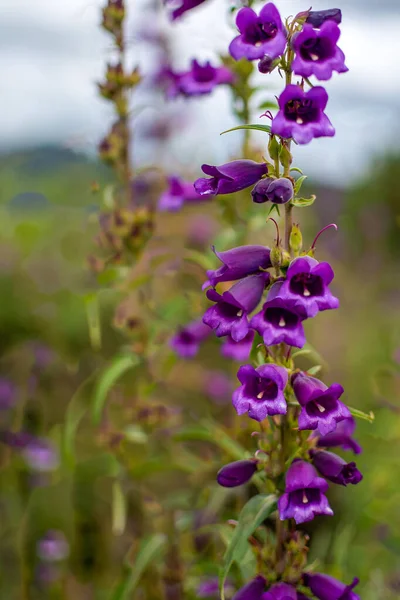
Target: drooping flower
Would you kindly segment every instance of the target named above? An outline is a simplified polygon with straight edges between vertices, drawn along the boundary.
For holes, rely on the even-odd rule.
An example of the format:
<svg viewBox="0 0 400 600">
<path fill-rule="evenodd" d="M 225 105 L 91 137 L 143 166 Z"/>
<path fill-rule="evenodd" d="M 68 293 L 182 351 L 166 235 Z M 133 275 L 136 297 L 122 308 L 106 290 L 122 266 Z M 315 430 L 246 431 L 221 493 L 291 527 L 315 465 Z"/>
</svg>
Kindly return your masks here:
<svg viewBox="0 0 400 600">
<path fill-rule="evenodd" d="M 277 583 L 270 588 L 267 593 L 263 595 L 262 600 L 297 600 L 297 594 L 296 589 L 292 586 L 288 584 L 284 583 Z"/>
<path fill-rule="evenodd" d="M 307 573 L 303 575 L 303 579 L 306 586 L 310 588 L 313 594 L 320 600 L 360 600 L 360 596 L 353 591 L 359 582 L 359 579 L 355 578 L 349 586 L 328 575 L 316 573 Z"/>
<path fill-rule="evenodd" d="M 231 336 L 227 336 L 227 337 L 222 346 L 221 352 L 224 357 L 232 359 L 238 361 L 243 361 L 248 359 L 250 354 L 255 334 L 255 331 L 249 331 L 247 335 L 239 342 L 235 342 Z"/>
<path fill-rule="evenodd" d="M 13 384 L 7 378 L 0 377 L 0 410 L 6 410 L 12 407 L 14 402 L 15 396 L 15 389 Z"/>
<path fill-rule="evenodd" d="M 237 591 L 232 600 L 260 600 L 265 590 L 266 581 L 263 576 L 257 574 L 257 576 Z"/>
<path fill-rule="evenodd" d="M 177 354 L 183 358 L 191 358 L 197 354 L 200 345 L 213 331 L 199 319 L 182 328 L 178 332 L 170 341 L 170 346 Z"/>
<path fill-rule="evenodd" d="M 339 400 L 344 391 L 340 384 L 335 383 L 328 387 L 321 381 L 302 372 L 297 372 L 292 377 L 292 384 L 295 395 L 301 407 L 298 423 L 300 430 L 317 430 L 323 436 L 332 432 L 336 429 L 337 423 L 351 416 L 349 409 Z"/>
<path fill-rule="evenodd" d="M 328 99 L 328 95 L 326 91 L 323 87 L 319 86 L 314 87 L 307 92 L 299 86 L 291 84 L 286 86 L 279 98 L 279 110 L 272 122 L 271 129 L 271 133 L 287 138 L 293 138 L 298 144 L 307 144 L 314 138 L 322 137 L 326 136 L 331 137 L 335 135 L 335 130 L 330 121 L 324 112 Z"/>
<path fill-rule="evenodd" d="M 299 301 L 304 307 L 308 317 L 314 317 L 320 311 L 338 308 L 339 304 L 339 300 L 333 296 L 328 287 L 334 277 L 334 273 L 332 267 L 326 262 L 319 263 L 316 259 L 308 256 L 296 258 L 290 263 L 285 280 L 280 289 L 280 296 L 285 299 Z"/>
<path fill-rule="evenodd" d="M 229 335 L 236 341 L 240 341 L 244 339 L 249 331 L 248 314 L 252 312 L 260 302 L 264 290 L 269 277 L 269 273 L 261 273 L 256 275 L 251 275 L 233 285 L 230 290 L 225 292 L 221 295 L 213 289 L 209 289 L 206 293 L 208 299 L 216 303 L 215 305 L 209 308 L 204 315 L 203 322 L 214 330 L 217 337 L 223 337 Z"/>
<path fill-rule="evenodd" d="M 172 11 L 171 16 L 172 20 L 175 20 L 181 16 L 186 12 L 202 4 L 206 0 L 180 0 L 178 3 L 174 0 L 164 0 L 166 5 L 174 5 L 177 7 Z"/>
<path fill-rule="evenodd" d="M 179 73 L 176 84 L 178 93 L 188 96 L 196 96 L 210 93 L 216 86 L 223 84 L 228 84 L 234 82 L 234 75 L 229 69 L 223 66 L 214 68 L 208 60 L 203 66 L 198 61 L 193 58 L 191 68 L 188 72 Z"/>
<path fill-rule="evenodd" d="M 260 73 L 265 74 L 271 73 L 274 67 L 274 61 L 270 56 L 266 55 L 264 57 L 260 59 L 258 64 L 257 66 Z"/>
<path fill-rule="evenodd" d="M 361 481 L 364 478 L 358 469 L 355 462 L 346 463 L 346 461 L 337 455 L 333 453 L 325 451 L 313 451 L 309 451 L 314 465 L 323 477 L 334 483 L 345 486 L 349 484 L 355 485 Z"/>
<path fill-rule="evenodd" d="M 214 287 L 219 283 L 229 281 L 234 281 L 252 274 L 258 273 L 261 269 L 266 269 L 271 267 L 270 254 L 270 248 L 258 245 L 245 245 L 221 252 L 217 252 L 213 246 L 213 250 L 215 254 L 223 264 L 217 270 L 208 270 L 207 274 L 210 284 Z"/>
<path fill-rule="evenodd" d="M 167 180 L 168 182 L 168 187 L 162 194 L 159 200 L 158 207 L 160 211 L 164 211 L 175 212 L 180 210 L 186 202 L 200 202 L 204 200 L 195 190 L 192 182 L 186 182 L 177 176 L 169 176 Z"/>
<path fill-rule="evenodd" d="M 223 466 L 218 472 L 217 477 L 217 481 L 221 486 L 230 488 L 239 486 L 245 484 L 250 480 L 257 470 L 257 460 L 246 459 L 244 460 L 236 461 Z"/>
<path fill-rule="evenodd" d="M 293 39 L 293 47 L 296 54 L 292 64 L 293 73 L 305 77 L 310 77 L 312 74 L 320 80 L 327 80 L 331 78 L 334 70 L 339 73 L 347 72 L 348 69 L 345 64 L 345 57 L 341 49 L 337 46 L 337 42 L 340 36 L 340 30 L 337 24 L 333 20 L 329 20 L 322 24 L 320 29 L 316 30 L 309 24 L 305 24 L 302 31 Z"/>
<path fill-rule="evenodd" d="M 269 201 L 276 204 L 284 204 L 288 202 L 292 199 L 294 194 L 293 185 L 289 179 L 285 178 L 274 179 L 270 178 L 265 178 L 257 183 L 251 192 L 254 203 L 263 203 Z"/>
<path fill-rule="evenodd" d="M 337 423 L 337 427 L 334 431 L 323 436 L 318 437 L 317 446 L 329 448 L 340 447 L 344 450 L 352 451 L 356 454 L 360 454 L 362 450 L 361 446 L 352 437 L 356 426 L 355 419 L 351 416 L 350 416 Z M 311 437 L 316 437 L 318 433 L 314 433 Z"/>
<path fill-rule="evenodd" d="M 287 408 L 284 392 L 288 378 L 286 368 L 275 365 L 267 364 L 256 368 L 251 365 L 245 365 L 240 367 L 237 375 L 239 380 L 242 385 L 234 391 L 232 399 L 233 404 L 239 416 L 248 413 L 250 418 L 261 421 L 269 415 L 286 414 Z"/>
<path fill-rule="evenodd" d="M 244 159 L 237 160 L 218 166 L 203 164 L 201 168 L 204 173 L 211 178 L 199 178 L 194 183 L 194 187 L 197 193 L 203 196 L 214 196 L 220 194 L 230 194 L 244 189 L 253 185 L 267 173 L 267 165 L 264 163 L 258 163 L 252 160 Z"/>
<path fill-rule="evenodd" d="M 285 299 L 280 297 L 280 290 L 283 282 L 277 282 L 271 287 L 266 301 L 261 311 L 253 316 L 251 320 L 250 326 L 256 330 L 263 338 L 265 345 L 275 345 L 282 342 L 301 348 L 305 343 L 305 336 L 302 321 L 308 317 L 304 308 L 298 301 Z"/>
<path fill-rule="evenodd" d="M 286 474 L 286 482 L 285 493 L 278 499 L 278 508 L 281 521 L 282 520 L 294 518 L 297 524 L 310 521 L 316 516 L 321 515 L 334 515 L 325 495 L 329 487 L 327 483 L 323 478 L 319 477 L 314 467 L 309 463 L 297 459 L 291 465 Z"/>
<path fill-rule="evenodd" d="M 309 11 L 306 22 L 310 24 L 315 28 L 321 27 L 325 22 L 329 21 L 333 21 L 337 24 L 340 24 L 342 21 L 342 15 L 341 10 L 337 8 L 318 11 Z"/>
<path fill-rule="evenodd" d="M 283 54 L 286 44 L 286 33 L 279 12 L 273 3 L 268 3 L 261 10 L 258 16 L 254 10 L 248 7 L 243 8 L 237 13 L 236 24 L 240 33 L 231 43 L 229 47 L 229 51 L 232 57 L 236 60 L 243 58 L 250 60 L 262 59 L 266 55 L 273 59 Z"/>
</svg>

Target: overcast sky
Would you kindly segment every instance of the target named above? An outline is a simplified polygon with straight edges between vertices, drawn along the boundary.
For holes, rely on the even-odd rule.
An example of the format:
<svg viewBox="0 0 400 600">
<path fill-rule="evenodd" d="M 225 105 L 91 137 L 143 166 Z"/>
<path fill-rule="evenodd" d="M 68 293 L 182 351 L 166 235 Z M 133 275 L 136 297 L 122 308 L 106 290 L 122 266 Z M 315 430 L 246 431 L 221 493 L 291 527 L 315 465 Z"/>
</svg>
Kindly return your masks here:
<svg viewBox="0 0 400 600">
<path fill-rule="evenodd" d="M 8 149 L 45 142 L 56 142 L 79 149 L 92 150 L 106 129 L 110 118 L 109 107 L 97 97 L 94 82 L 100 79 L 105 60 L 110 56 L 109 39 L 98 27 L 103 0 L 0 0 L 0 132 L 0 149 Z M 348 179 L 359 174 L 376 151 L 388 146 L 397 147 L 400 130 L 399 110 L 400 84 L 398 57 L 400 53 L 400 0 L 346 0 L 342 7 L 344 17 L 340 45 L 345 53 L 350 73 L 332 78 L 326 85 L 330 98 L 327 112 L 337 131 L 336 138 L 317 140 L 300 149 L 299 164 L 334 181 L 338 178 Z M 204 162 L 223 162 L 239 147 L 240 133 L 219 137 L 219 133 L 235 123 L 229 112 L 229 95 L 221 88 L 212 97 L 180 102 L 176 108 L 188 107 L 189 122 L 172 146 L 168 159 L 179 157 L 186 167 L 194 167 Z M 172 31 L 175 60 L 179 68 L 186 68 L 191 57 L 215 58 L 217 52 L 225 52 L 234 32 L 227 21 L 227 3 L 223 0 L 208 0 L 200 7 L 190 12 L 178 23 L 170 24 L 166 18 L 158 23 Z M 151 26 L 155 25 L 143 8 L 144 1 L 131 0 L 137 12 L 131 15 L 131 50 L 139 64 L 148 62 L 149 49 L 135 43 L 135 23 Z M 282 15 L 294 14 L 309 7 L 311 1 L 295 0 L 275 0 Z M 265 97 L 270 98 L 280 90 L 281 80 L 268 76 L 261 79 L 267 86 Z M 313 9 L 332 7 L 331 1 L 315 0 Z M 148 107 L 143 110 L 144 118 L 151 119 L 155 109 Z"/>
</svg>

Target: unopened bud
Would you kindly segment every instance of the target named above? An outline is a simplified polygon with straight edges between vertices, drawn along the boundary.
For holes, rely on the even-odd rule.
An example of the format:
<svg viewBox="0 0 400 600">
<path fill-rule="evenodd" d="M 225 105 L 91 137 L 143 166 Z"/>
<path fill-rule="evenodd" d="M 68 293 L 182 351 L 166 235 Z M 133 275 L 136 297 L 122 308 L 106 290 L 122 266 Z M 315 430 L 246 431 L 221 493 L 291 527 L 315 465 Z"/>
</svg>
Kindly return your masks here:
<svg viewBox="0 0 400 600">
<path fill-rule="evenodd" d="M 278 160 L 280 151 L 280 145 L 275 136 L 271 136 L 270 141 L 268 147 L 269 156 L 270 156 L 272 160 Z M 279 173 L 276 173 L 277 176 L 279 176 Z"/>
<path fill-rule="evenodd" d="M 279 246 L 274 246 L 271 248 L 270 257 L 271 263 L 273 267 L 277 270 L 279 270 L 282 264 L 283 260 L 282 248 Z"/>
<path fill-rule="evenodd" d="M 288 148 L 285 144 L 282 144 L 282 146 L 279 157 L 281 165 L 285 168 L 289 168 L 292 163 L 292 156 Z"/>
<path fill-rule="evenodd" d="M 337 8 L 318 11 L 309 11 L 308 17 L 306 18 L 306 22 L 310 24 L 316 28 L 320 28 L 325 21 L 331 20 L 339 24 L 341 23 L 342 19 L 342 15 L 341 10 Z"/>
<path fill-rule="evenodd" d="M 289 244 L 291 249 L 296 254 L 297 254 L 301 251 L 302 247 L 302 235 L 299 226 L 295 224 L 293 224 L 291 231 L 289 240 Z"/>
</svg>

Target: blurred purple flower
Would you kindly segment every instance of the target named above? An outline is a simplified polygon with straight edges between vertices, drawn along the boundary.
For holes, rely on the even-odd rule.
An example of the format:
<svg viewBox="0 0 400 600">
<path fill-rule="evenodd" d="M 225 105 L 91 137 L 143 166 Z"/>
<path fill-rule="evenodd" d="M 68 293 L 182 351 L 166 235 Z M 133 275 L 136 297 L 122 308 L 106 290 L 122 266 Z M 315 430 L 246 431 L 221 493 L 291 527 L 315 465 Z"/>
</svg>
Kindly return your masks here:
<svg viewBox="0 0 400 600">
<path fill-rule="evenodd" d="M 181 94 L 188 97 L 202 95 L 211 93 L 216 86 L 220 85 L 233 83 L 234 79 L 233 73 L 227 68 L 223 66 L 219 67 L 213 67 L 209 61 L 205 62 L 202 66 L 195 58 L 192 62 L 191 69 L 186 72 L 178 73 L 175 82 L 175 95 Z"/>
<path fill-rule="evenodd" d="M 225 372 L 221 371 L 209 371 L 205 383 L 205 393 L 210 397 L 218 404 L 226 404 L 230 399 L 232 391 L 232 383 L 231 379 Z"/>
<path fill-rule="evenodd" d="M 214 576 L 216 577 L 203 578 L 197 588 L 197 598 L 214 598 L 217 600 L 219 599 L 219 580 L 218 576 Z M 225 597 L 231 597 L 234 590 L 232 582 L 228 579 L 224 584 L 224 589 Z"/>
<path fill-rule="evenodd" d="M 68 557 L 69 553 L 69 545 L 62 531 L 54 530 L 50 530 L 37 542 L 37 553 L 40 559 L 47 562 L 54 562 L 61 561 Z"/>
<path fill-rule="evenodd" d="M 326 22 L 331 20 L 338 24 L 342 23 L 342 15 L 341 10 L 337 8 L 324 10 L 316 11 L 309 11 L 307 16 L 306 23 L 311 24 L 314 28 L 318 28 L 322 26 Z"/>
<path fill-rule="evenodd" d="M 313 433 L 311 437 L 313 438 L 317 437 L 318 439 L 317 446 L 330 448 L 335 447 L 340 447 L 344 450 L 352 451 L 356 454 L 360 454 L 362 450 L 361 446 L 352 438 L 356 425 L 355 419 L 350 415 L 338 423 L 335 430 L 323 436 L 319 436 L 318 432 Z"/>
<path fill-rule="evenodd" d="M 0 410 L 6 410 L 10 409 L 13 405 L 15 400 L 16 392 L 15 388 L 12 382 L 6 378 L 0 377 Z"/>
<path fill-rule="evenodd" d="M 353 590 L 359 582 L 358 578 L 354 578 L 353 582 L 349 585 L 344 584 L 332 577 L 324 574 L 314 573 L 307 573 L 303 575 L 303 579 L 306 586 L 310 588 L 313 594 L 320 600 L 360 600 L 360 598 Z"/>
<path fill-rule="evenodd" d="M 204 322 L 200 319 L 180 328 L 176 335 L 171 338 L 170 343 L 171 348 L 180 356 L 183 358 L 192 358 L 197 354 L 200 345 L 212 332 L 211 328 L 203 323 Z"/>
<path fill-rule="evenodd" d="M 23 448 L 23 455 L 27 464 L 32 470 L 42 472 L 48 472 L 56 470 L 59 464 L 59 458 L 57 450 L 55 449 L 47 439 L 41 438 L 34 438 Z"/>
<path fill-rule="evenodd" d="M 171 17 L 173 21 L 180 17 L 186 12 L 202 4 L 206 0 L 164 0 L 164 4 L 168 5 L 177 6 L 172 10 Z"/>
<path fill-rule="evenodd" d="M 180 210 L 186 202 L 200 202 L 204 200 L 195 190 L 192 182 L 186 182 L 177 176 L 169 176 L 167 180 L 168 182 L 168 188 L 164 191 L 160 197 L 158 205 L 159 210 L 162 211 L 176 212 Z"/>
</svg>

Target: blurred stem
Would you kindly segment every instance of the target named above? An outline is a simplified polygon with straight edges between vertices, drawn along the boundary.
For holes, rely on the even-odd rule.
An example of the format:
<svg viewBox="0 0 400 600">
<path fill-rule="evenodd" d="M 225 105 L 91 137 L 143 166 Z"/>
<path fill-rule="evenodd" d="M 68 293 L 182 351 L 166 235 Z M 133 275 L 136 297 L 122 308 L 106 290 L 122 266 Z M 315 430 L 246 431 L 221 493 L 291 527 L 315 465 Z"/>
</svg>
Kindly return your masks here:
<svg viewBox="0 0 400 600">
<path fill-rule="evenodd" d="M 293 217 L 292 213 L 293 209 L 291 202 L 285 203 L 285 248 L 290 254 L 290 247 L 289 243 L 291 230 L 293 225 Z M 287 67 L 285 74 L 285 80 L 286 86 L 292 84 L 292 78 L 291 63 L 293 59 L 293 53 L 291 49 L 289 49 L 287 55 L 286 63 Z M 290 177 L 290 163 L 288 160 L 284 168 L 283 177 L 288 178 Z M 291 148 L 291 143 L 290 139 L 287 143 L 287 149 L 290 154 Z"/>
</svg>

